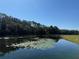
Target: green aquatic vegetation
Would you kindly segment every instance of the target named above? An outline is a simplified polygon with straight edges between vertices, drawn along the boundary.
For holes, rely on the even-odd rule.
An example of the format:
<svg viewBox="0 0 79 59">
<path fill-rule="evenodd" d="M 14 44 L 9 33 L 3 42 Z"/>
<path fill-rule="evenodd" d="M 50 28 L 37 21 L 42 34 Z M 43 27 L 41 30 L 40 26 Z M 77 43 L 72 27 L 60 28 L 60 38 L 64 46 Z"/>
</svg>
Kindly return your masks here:
<svg viewBox="0 0 79 59">
<path fill-rule="evenodd" d="M 53 47 L 56 42 L 55 40 L 51 39 L 42 38 L 42 39 L 35 41 L 27 41 L 19 44 L 13 45 L 12 46 L 16 47 L 20 47 L 31 48 L 35 48 L 39 49 L 44 48 L 48 48 Z"/>
</svg>

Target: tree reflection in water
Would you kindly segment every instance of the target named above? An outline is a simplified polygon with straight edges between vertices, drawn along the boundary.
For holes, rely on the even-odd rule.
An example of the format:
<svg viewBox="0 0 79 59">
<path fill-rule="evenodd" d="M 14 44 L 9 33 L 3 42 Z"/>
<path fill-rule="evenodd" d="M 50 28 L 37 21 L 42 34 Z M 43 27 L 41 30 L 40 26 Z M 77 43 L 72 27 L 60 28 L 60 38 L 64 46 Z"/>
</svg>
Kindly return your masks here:
<svg viewBox="0 0 79 59">
<path fill-rule="evenodd" d="M 11 52 L 9 51 L 14 51 L 18 49 L 20 49 L 16 47 L 12 47 L 10 46 L 11 42 L 8 42 L 8 40 L 4 39 L 0 39 L 0 56 L 4 56 L 5 54 Z"/>
</svg>

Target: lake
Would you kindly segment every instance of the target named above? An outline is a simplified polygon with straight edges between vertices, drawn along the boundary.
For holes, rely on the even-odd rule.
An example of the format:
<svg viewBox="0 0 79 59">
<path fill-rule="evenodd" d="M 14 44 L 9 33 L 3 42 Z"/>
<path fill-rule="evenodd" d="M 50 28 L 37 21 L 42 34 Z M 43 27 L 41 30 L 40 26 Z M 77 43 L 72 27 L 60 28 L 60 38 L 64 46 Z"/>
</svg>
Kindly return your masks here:
<svg viewBox="0 0 79 59">
<path fill-rule="evenodd" d="M 52 44 L 52 47 L 43 49 L 29 48 L 14 48 L 6 49 L 9 51 L 1 50 L 0 53 L 0 59 L 79 59 L 79 44 L 73 43 L 69 41 L 62 39 L 61 39 L 53 46 Z"/>
</svg>

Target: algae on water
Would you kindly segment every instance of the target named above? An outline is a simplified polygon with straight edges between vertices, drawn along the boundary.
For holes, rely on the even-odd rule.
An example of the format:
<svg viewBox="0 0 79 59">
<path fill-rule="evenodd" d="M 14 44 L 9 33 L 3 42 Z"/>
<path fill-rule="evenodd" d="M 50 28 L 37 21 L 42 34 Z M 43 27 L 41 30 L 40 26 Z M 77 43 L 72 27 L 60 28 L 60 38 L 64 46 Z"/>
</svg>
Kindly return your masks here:
<svg viewBox="0 0 79 59">
<path fill-rule="evenodd" d="M 56 41 L 52 39 L 42 38 L 42 39 L 35 41 L 27 41 L 19 44 L 13 45 L 11 46 L 20 47 L 31 48 L 35 48 L 40 49 L 49 48 L 53 47 L 56 42 L 54 42 Z"/>
</svg>

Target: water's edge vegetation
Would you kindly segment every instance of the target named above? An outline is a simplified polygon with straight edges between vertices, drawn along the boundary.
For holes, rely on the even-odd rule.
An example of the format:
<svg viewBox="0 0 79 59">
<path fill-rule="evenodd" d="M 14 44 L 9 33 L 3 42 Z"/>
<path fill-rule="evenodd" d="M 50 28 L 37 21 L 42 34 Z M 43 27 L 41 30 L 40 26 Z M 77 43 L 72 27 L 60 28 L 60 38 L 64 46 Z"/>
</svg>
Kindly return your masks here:
<svg viewBox="0 0 79 59">
<path fill-rule="evenodd" d="M 79 45 L 79 35 L 61 35 L 62 38 L 69 41 L 76 43 L 78 43 Z"/>
<path fill-rule="evenodd" d="M 17 48 L 46 48 L 46 47 L 48 48 L 52 46 L 53 42 L 55 43 L 56 42 L 60 39 L 62 38 L 62 39 L 64 39 L 75 43 L 79 43 L 79 35 L 51 35 L 52 36 L 44 35 L 40 37 L 40 36 L 34 36 L 32 35 L 32 36 L 24 36 L 24 37 L 23 36 L 20 36 L 20 37 L 0 37 L 0 47 L 1 49 L 5 47 L 17 47 Z M 48 42 L 47 44 L 46 42 Z M 51 41 L 51 44 L 50 41 Z M 50 44 L 49 43 L 50 43 Z"/>
<path fill-rule="evenodd" d="M 47 42 L 54 41 L 55 41 L 55 42 L 59 40 L 60 36 L 58 35 L 54 35 L 50 36 L 50 37 L 46 35 L 40 36 L 35 36 L 31 35 L 33 36 L 26 36 L 22 37 L 24 36 L 16 37 L 1 37 L 0 40 L 0 46 L 1 48 L 8 47 L 30 47 L 28 48 L 34 47 L 35 49 L 35 46 L 41 47 L 39 45 L 43 44 L 44 43 L 44 45 L 47 45 L 45 43 Z M 28 43 L 29 41 L 29 45 Z M 50 44 L 51 44 L 51 43 L 50 42 Z M 43 46 L 42 45 L 42 47 L 43 47 Z M 45 46 L 44 46 L 44 47 L 45 47 Z"/>
</svg>

